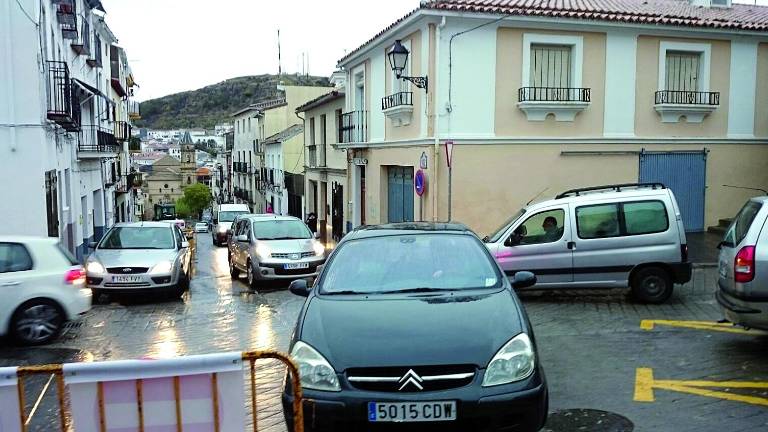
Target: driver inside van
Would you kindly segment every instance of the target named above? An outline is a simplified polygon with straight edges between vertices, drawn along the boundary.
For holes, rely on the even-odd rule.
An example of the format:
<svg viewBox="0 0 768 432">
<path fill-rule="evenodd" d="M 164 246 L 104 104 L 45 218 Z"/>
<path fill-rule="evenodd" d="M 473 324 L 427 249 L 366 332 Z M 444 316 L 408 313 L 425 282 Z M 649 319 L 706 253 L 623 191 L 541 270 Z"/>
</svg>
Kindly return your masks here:
<svg viewBox="0 0 768 432">
<path fill-rule="evenodd" d="M 554 216 L 549 216 L 544 219 L 542 226 L 544 233 L 542 237 L 542 242 L 545 243 L 557 241 L 562 235 L 562 231 L 558 227 L 557 220 Z"/>
</svg>

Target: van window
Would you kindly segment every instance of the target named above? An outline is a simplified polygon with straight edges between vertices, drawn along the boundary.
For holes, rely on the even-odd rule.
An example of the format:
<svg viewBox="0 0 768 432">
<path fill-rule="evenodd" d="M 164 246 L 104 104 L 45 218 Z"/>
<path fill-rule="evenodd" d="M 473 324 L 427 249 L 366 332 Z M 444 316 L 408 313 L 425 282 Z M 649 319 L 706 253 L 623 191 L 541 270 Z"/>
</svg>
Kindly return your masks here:
<svg viewBox="0 0 768 432">
<path fill-rule="evenodd" d="M 752 224 L 758 212 L 760 211 L 762 204 L 752 201 L 748 201 L 740 211 L 735 218 L 725 237 L 725 241 L 731 244 L 735 247 L 741 243 L 747 235 Z"/>
<path fill-rule="evenodd" d="M 616 237 L 620 235 L 619 219 L 619 209 L 618 204 L 602 204 L 600 205 L 585 206 L 576 208 L 576 215 L 578 236 L 583 239 L 591 239 L 612 237 Z"/>
<path fill-rule="evenodd" d="M 507 244 L 511 246 L 518 245 L 528 245 L 550 243 L 560 240 L 563 236 L 563 226 L 565 214 L 564 209 L 555 209 L 535 214 L 527 219 L 524 223 L 517 227 L 509 239 Z"/>
<path fill-rule="evenodd" d="M 642 202 L 623 203 L 622 206 L 626 227 L 626 235 L 637 235 L 663 232 L 668 229 L 669 223 L 666 208 L 663 202 L 659 201 L 648 201 Z"/>
</svg>

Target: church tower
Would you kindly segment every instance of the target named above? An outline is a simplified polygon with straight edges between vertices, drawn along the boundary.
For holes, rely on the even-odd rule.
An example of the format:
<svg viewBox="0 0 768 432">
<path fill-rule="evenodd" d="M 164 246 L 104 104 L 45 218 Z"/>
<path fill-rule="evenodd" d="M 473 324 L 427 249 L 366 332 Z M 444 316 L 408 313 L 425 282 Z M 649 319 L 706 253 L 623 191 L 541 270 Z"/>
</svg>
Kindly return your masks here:
<svg viewBox="0 0 768 432">
<path fill-rule="evenodd" d="M 182 189 L 183 189 L 197 182 L 196 172 L 197 168 L 196 159 L 196 150 L 190 134 L 189 132 L 185 132 L 180 143 L 181 149 L 181 171 Z"/>
</svg>

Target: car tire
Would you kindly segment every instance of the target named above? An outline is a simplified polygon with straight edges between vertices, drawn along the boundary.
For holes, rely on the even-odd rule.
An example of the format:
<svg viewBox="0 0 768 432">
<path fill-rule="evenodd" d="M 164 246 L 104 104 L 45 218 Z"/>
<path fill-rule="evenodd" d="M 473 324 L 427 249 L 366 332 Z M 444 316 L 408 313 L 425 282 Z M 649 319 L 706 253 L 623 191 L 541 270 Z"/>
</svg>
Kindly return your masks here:
<svg viewBox="0 0 768 432">
<path fill-rule="evenodd" d="M 238 279 L 240 275 L 240 272 L 236 267 L 231 257 L 230 256 L 229 263 L 229 269 L 230 275 L 232 280 Z"/>
<path fill-rule="evenodd" d="M 634 298 L 644 303 L 657 304 L 663 303 L 669 299 L 673 292 L 674 286 L 672 279 L 667 271 L 658 267 L 648 267 L 638 270 L 633 276 L 631 282 L 631 291 Z"/>
<path fill-rule="evenodd" d="M 250 260 L 249 260 L 247 264 L 247 281 L 248 285 L 251 290 L 256 291 L 257 280 L 254 274 L 253 266 Z"/>
<path fill-rule="evenodd" d="M 52 300 L 44 299 L 36 299 L 25 302 L 17 308 L 12 317 L 11 321 L 10 332 L 14 339 L 21 344 L 26 345 L 40 345 L 45 344 L 55 339 L 60 333 L 65 321 L 65 316 L 64 312 L 60 306 Z"/>
</svg>

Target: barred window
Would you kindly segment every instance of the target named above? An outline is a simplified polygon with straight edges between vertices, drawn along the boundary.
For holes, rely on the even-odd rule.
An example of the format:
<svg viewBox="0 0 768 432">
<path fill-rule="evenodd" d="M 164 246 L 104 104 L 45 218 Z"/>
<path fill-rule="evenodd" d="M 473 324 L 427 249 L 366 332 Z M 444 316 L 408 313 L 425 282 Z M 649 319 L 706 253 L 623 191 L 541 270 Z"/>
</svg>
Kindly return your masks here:
<svg viewBox="0 0 768 432">
<path fill-rule="evenodd" d="M 568 45 L 531 44 L 530 77 L 530 86 L 535 87 L 566 88 L 571 87 L 572 78 L 571 57 L 572 46 Z"/>
</svg>

